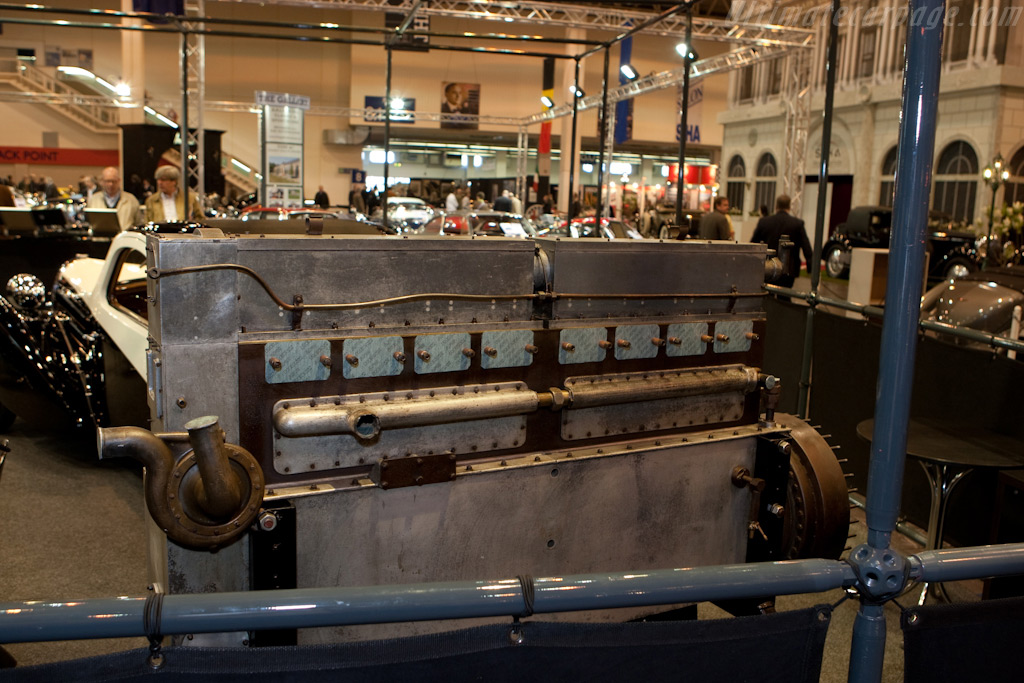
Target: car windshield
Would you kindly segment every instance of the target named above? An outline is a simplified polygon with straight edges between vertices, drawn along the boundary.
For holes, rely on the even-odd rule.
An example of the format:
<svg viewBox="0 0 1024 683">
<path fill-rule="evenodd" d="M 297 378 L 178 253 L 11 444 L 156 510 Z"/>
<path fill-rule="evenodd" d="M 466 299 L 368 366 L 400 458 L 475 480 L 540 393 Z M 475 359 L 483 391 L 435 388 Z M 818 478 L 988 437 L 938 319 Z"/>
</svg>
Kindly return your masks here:
<svg viewBox="0 0 1024 683">
<path fill-rule="evenodd" d="M 474 233 L 478 234 L 513 237 L 521 237 L 536 236 L 537 232 L 531 221 L 525 217 L 509 214 L 502 215 L 495 214 L 493 215 L 479 215 L 471 217 Z"/>
<path fill-rule="evenodd" d="M 388 206 L 389 212 L 408 211 L 419 211 L 428 210 L 429 206 L 421 200 L 407 199 L 398 200 L 392 199 L 388 199 Z"/>
</svg>

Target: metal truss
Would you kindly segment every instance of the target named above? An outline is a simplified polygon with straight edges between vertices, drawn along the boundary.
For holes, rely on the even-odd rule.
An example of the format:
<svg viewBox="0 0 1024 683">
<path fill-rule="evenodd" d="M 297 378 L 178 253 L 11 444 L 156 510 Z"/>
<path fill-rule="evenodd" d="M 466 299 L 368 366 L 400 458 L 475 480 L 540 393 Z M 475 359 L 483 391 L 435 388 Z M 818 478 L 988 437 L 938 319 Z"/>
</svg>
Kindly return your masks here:
<svg viewBox="0 0 1024 683">
<path fill-rule="evenodd" d="M 789 48 L 780 46 L 754 47 L 746 46 L 716 56 L 695 61 L 691 67 L 691 85 L 697 81 L 711 75 L 737 69 L 777 57 L 787 52 Z M 645 76 L 608 92 L 609 104 L 682 83 L 684 72 L 682 67 Z M 570 115 L 572 111 L 571 105 L 563 104 L 552 109 L 527 117 L 522 121 L 526 126 Z M 577 112 L 601 106 L 603 96 L 599 94 L 585 97 L 577 106 Z"/>
<path fill-rule="evenodd" d="M 204 119 L 203 115 L 205 99 L 205 35 L 187 32 L 184 37 L 187 62 L 187 79 L 188 101 L 190 110 L 187 114 L 188 126 L 183 126 L 183 150 L 188 151 L 182 172 L 191 188 L 195 190 L 200 198 L 205 196 L 205 150 Z M 189 18 L 201 18 L 205 16 L 205 0 L 185 0 L 185 15 Z M 202 28 L 202 22 L 192 21 L 187 23 L 194 28 Z M 193 163 L 191 150 L 195 150 Z"/>
<path fill-rule="evenodd" d="M 432 0 L 429 4 L 419 8 L 416 13 L 426 15 L 590 29 L 617 32 L 651 18 L 653 13 L 608 6 L 590 5 L 586 3 L 524 2 L 473 2 L 469 0 Z M 693 21 L 694 39 L 748 45 L 801 46 L 814 32 L 810 29 L 777 25 L 735 21 L 713 17 L 695 15 Z M 412 9 L 415 0 L 404 0 L 399 4 L 392 4 L 387 0 L 217 0 L 224 2 L 248 2 L 263 5 L 283 5 L 370 11 L 407 12 Z M 651 35 L 680 37 L 685 29 L 685 15 L 681 14 L 665 19 L 642 32 Z"/>
<path fill-rule="evenodd" d="M 784 156 L 787 173 L 783 180 L 784 192 L 790 196 L 794 215 L 800 215 L 805 179 L 805 168 L 811 105 L 810 70 L 810 58 L 807 50 L 790 51 L 785 60 L 787 69 L 784 95 L 782 99 L 785 105 L 784 136 Z"/>
</svg>

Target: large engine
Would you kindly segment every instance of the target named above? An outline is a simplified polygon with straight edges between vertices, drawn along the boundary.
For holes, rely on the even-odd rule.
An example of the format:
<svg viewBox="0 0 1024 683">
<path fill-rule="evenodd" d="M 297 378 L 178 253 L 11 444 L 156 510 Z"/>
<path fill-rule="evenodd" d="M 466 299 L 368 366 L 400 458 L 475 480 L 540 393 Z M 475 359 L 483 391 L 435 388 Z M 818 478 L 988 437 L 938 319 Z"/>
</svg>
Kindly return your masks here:
<svg viewBox="0 0 1024 683">
<path fill-rule="evenodd" d="M 154 521 L 152 564 L 160 588 L 172 593 L 261 589 L 262 588 L 356 586 L 725 564 L 805 556 L 838 557 L 847 537 L 848 509 L 843 475 L 826 443 L 803 422 L 773 412 L 780 388 L 763 366 L 765 246 L 716 242 L 228 235 L 209 229 L 195 235 L 151 235 L 149 245 L 150 407 L 158 443 L 146 451 L 136 433 L 106 430 L 107 455 L 120 447 L 148 454 L 147 501 Z M 301 631 L 299 642 L 371 637 L 373 628 Z M 571 616 L 575 619 L 626 619 L 641 616 L 640 609 Z"/>
</svg>

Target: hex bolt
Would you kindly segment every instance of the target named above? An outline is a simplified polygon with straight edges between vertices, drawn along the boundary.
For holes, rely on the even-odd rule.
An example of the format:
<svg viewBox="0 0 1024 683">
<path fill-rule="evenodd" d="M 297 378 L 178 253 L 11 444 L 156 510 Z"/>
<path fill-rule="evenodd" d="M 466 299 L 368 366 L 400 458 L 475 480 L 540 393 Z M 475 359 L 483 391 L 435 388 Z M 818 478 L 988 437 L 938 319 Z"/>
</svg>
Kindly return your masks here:
<svg viewBox="0 0 1024 683">
<path fill-rule="evenodd" d="M 631 344 L 629 340 L 623 339 L 619 338 L 621 339 L 617 339 L 616 344 L 620 347 L 624 349 L 631 349 Z"/>
<path fill-rule="evenodd" d="M 700 337 L 701 341 L 705 343 L 709 343 L 713 341 L 714 341 L 713 337 L 709 335 L 703 333 Z"/>
<path fill-rule="evenodd" d="M 768 512 L 778 518 L 783 518 L 785 510 L 783 506 L 777 503 L 773 503 L 768 506 Z"/>
<path fill-rule="evenodd" d="M 393 357 L 397 362 L 401 363 L 405 363 L 406 359 L 405 353 L 401 351 L 397 351 L 393 353 Z"/>
<path fill-rule="evenodd" d="M 527 353 L 534 355 L 538 353 L 539 349 L 536 345 L 530 344 L 526 344 L 524 348 Z"/>
<path fill-rule="evenodd" d="M 569 342 L 563 342 L 560 347 L 567 352 L 575 352 L 575 345 Z"/>
<path fill-rule="evenodd" d="M 269 365 L 273 370 L 278 371 L 282 368 L 282 364 L 279 358 L 274 357 L 269 358 Z"/>
<path fill-rule="evenodd" d="M 752 341 L 756 341 L 760 339 L 760 336 L 756 333 L 752 332 L 748 332 L 744 334 L 746 338 Z"/>
<path fill-rule="evenodd" d="M 425 350 L 421 350 L 417 352 L 417 356 L 424 362 L 428 362 L 431 358 L 430 353 Z"/>
<path fill-rule="evenodd" d="M 669 337 L 668 339 L 668 343 L 674 345 L 681 345 L 682 341 L 679 337 Z"/>
<path fill-rule="evenodd" d="M 715 339 L 720 342 L 724 343 L 728 343 L 729 342 L 729 338 L 727 335 L 719 333 L 720 334 L 716 334 Z"/>
<path fill-rule="evenodd" d="M 608 350 L 613 347 L 612 343 L 606 340 L 599 340 L 598 343 L 599 347 L 603 349 Z"/>
<path fill-rule="evenodd" d="M 322 365 L 326 368 L 331 368 L 332 364 L 331 358 L 326 354 L 320 356 L 319 360 Z"/>
<path fill-rule="evenodd" d="M 279 520 L 276 514 L 271 511 L 263 511 L 258 518 L 258 525 L 261 530 L 266 531 L 274 531 L 278 525 Z"/>
<path fill-rule="evenodd" d="M 657 337 L 653 337 L 651 340 L 652 344 L 657 347 L 665 347 L 666 343 L 665 339 Z"/>
</svg>

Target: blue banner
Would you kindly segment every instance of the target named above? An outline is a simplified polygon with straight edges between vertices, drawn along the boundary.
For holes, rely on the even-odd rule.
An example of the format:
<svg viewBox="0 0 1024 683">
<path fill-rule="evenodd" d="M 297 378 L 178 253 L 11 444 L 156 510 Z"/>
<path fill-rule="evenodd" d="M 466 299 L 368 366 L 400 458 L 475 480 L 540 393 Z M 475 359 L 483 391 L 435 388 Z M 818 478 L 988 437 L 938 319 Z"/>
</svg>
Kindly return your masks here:
<svg viewBox="0 0 1024 683">
<path fill-rule="evenodd" d="M 615 118 L 614 141 L 616 145 L 621 144 L 632 139 L 633 108 L 634 102 L 631 97 L 630 99 L 616 102 Z M 620 66 L 630 63 L 632 43 L 632 36 L 620 41 Z M 629 82 L 619 69 L 619 85 Z"/>
</svg>

